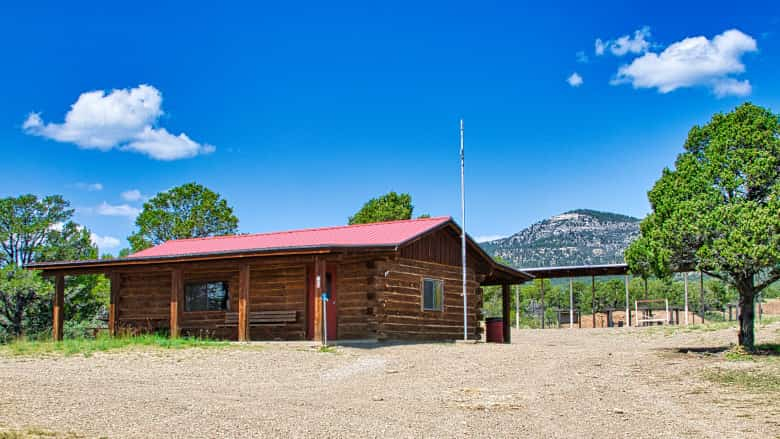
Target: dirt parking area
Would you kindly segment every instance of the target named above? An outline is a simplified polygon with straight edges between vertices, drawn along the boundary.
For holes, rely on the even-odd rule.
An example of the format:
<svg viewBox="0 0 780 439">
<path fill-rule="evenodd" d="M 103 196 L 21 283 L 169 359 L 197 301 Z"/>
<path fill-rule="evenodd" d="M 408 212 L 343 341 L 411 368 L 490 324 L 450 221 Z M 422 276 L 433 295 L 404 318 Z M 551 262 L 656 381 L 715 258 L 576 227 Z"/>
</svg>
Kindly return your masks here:
<svg viewBox="0 0 780 439">
<path fill-rule="evenodd" d="M 446 343 L 340 347 L 328 353 L 303 344 L 234 346 L 223 348 L 167 350 L 149 348 L 102 353 L 91 356 L 0 357 L 0 431 L 55 433 L 61 436 L 157 438 L 162 437 L 559 437 L 780 438 L 780 389 L 771 382 L 761 385 L 732 377 L 759 376 L 771 381 L 780 375 L 780 361 L 775 355 L 757 359 L 737 359 L 721 351 L 736 339 L 735 329 L 675 332 L 651 329 L 540 330 L 515 331 L 512 345 Z M 780 343 L 780 323 L 760 328 L 758 341 Z"/>
</svg>

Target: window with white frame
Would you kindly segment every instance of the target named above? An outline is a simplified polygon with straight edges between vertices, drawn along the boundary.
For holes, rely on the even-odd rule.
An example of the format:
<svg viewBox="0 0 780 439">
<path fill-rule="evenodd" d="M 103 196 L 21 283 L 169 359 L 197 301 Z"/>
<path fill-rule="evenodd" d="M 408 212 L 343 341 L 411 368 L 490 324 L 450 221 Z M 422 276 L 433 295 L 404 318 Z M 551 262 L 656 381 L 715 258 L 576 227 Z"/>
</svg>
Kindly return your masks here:
<svg viewBox="0 0 780 439">
<path fill-rule="evenodd" d="M 422 294 L 423 310 L 428 311 L 443 311 L 443 287 L 444 285 L 442 280 L 436 279 L 424 278 L 423 283 Z"/>
</svg>

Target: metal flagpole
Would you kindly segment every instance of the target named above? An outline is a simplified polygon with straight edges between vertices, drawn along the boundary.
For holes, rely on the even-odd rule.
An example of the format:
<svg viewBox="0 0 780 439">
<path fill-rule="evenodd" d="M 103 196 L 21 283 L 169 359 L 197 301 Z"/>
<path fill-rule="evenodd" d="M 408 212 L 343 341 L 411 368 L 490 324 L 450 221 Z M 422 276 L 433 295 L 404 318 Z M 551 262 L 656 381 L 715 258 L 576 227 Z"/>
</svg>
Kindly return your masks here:
<svg viewBox="0 0 780 439">
<path fill-rule="evenodd" d="M 463 305 L 463 316 L 464 340 L 468 340 L 468 335 L 467 320 L 468 316 L 467 307 L 467 294 L 466 285 L 467 281 L 466 250 L 466 230 L 465 207 L 465 166 L 464 143 L 464 127 L 463 118 L 460 121 L 460 144 L 461 174 L 461 212 L 462 216 L 461 225 L 462 231 L 461 235 L 462 255 L 462 283 Z"/>
</svg>

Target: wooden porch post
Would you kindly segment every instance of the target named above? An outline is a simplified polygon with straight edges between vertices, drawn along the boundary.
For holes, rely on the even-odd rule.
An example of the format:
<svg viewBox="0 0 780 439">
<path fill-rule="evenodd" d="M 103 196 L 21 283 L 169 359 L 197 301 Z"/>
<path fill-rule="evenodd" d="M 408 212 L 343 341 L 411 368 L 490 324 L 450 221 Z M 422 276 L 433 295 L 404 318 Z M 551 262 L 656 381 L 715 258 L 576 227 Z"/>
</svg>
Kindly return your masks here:
<svg viewBox="0 0 780 439">
<path fill-rule="evenodd" d="M 65 280 L 63 274 L 56 274 L 55 279 L 55 292 L 53 300 L 53 317 L 52 336 L 54 341 L 61 341 L 63 338 L 63 319 L 64 297 Z"/>
<path fill-rule="evenodd" d="M 510 286 L 507 282 L 502 285 L 502 306 L 503 328 L 503 337 L 504 343 L 511 343 L 511 333 L 510 310 L 511 306 L 510 299 Z"/>
<path fill-rule="evenodd" d="M 116 336 L 118 327 L 118 304 L 121 278 L 119 273 L 113 272 L 109 274 L 110 284 L 110 299 L 108 321 L 108 328 L 110 336 Z"/>
<path fill-rule="evenodd" d="M 249 331 L 249 320 L 248 316 L 249 310 L 250 266 L 245 263 L 240 265 L 239 276 L 239 288 L 238 311 L 238 341 L 249 341 L 250 336 Z"/>
<path fill-rule="evenodd" d="M 180 301 L 183 299 L 183 287 L 182 272 L 180 268 L 176 268 L 172 270 L 171 286 L 170 309 L 170 338 L 178 338 L 180 334 L 180 330 L 181 310 L 184 304 Z"/>
</svg>

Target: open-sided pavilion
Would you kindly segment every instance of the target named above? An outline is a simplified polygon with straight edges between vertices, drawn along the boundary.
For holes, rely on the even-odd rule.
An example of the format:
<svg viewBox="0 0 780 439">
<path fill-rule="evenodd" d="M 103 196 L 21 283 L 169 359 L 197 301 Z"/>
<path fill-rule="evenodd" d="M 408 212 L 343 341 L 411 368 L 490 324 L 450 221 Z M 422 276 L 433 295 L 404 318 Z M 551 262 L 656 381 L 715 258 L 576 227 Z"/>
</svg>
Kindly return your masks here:
<svg viewBox="0 0 780 439">
<path fill-rule="evenodd" d="M 527 273 L 541 280 L 541 304 L 542 310 L 541 327 L 544 328 L 544 314 L 545 310 L 544 295 L 544 279 L 569 278 L 570 301 L 569 314 L 569 325 L 573 328 L 574 313 L 573 278 L 586 277 L 591 277 L 591 292 L 593 327 L 595 327 L 595 280 L 596 276 L 614 276 L 621 275 L 625 276 L 626 312 L 627 319 L 630 319 L 629 288 L 628 265 L 624 263 L 621 264 L 583 265 L 577 266 L 543 267 L 524 269 L 523 272 Z"/>
</svg>

